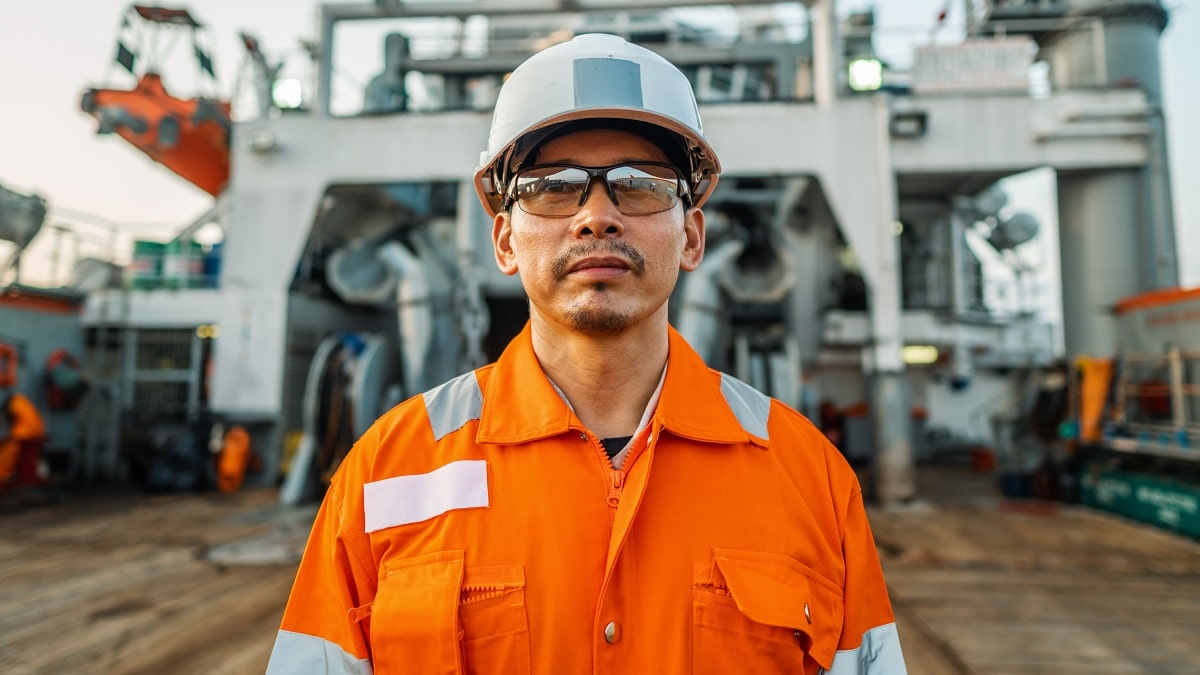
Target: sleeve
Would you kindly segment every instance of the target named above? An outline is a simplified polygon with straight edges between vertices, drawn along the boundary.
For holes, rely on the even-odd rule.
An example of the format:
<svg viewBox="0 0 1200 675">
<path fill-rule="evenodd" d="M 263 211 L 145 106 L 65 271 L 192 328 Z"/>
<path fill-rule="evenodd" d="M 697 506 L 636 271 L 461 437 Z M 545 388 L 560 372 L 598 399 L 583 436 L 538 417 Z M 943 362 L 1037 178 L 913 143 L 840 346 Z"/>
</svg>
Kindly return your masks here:
<svg viewBox="0 0 1200 675">
<path fill-rule="evenodd" d="M 845 605 L 843 629 L 833 663 L 827 675 L 903 675 L 907 674 L 884 578 L 864 508 L 861 491 L 856 485 L 848 504 L 844 524 L 842 547 L 846 573 L 843 592 Z"/>
<path fill-rule="evenodd" d="M 369 642 L 369 614 L 375 595 L 377 578 L 362 520 L 362 482 L 345 466 L 356 453 L 352 453 L 335 476 L 315 519 L 284 614 L 267 669 L 267 675 L 369 675 L 372 671 Z"/>
</svg>

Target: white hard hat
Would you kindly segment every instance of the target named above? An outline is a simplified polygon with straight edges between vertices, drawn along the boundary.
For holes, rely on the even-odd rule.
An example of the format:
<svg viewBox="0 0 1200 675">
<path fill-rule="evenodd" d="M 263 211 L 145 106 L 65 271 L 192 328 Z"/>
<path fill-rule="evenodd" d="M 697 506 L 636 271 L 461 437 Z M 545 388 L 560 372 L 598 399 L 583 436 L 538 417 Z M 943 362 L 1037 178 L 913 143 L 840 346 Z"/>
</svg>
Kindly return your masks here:
<svg viewBox="0 0 1200 675">
<path fill-rule="evenodd" d="M 702 205 L 711 193 L 720 172 L 720 161 L 704 136 L 693 90 L 684 73 L 658 54 L 613 35 L 586 34 L 536 53 L 514 70 L 500 90 L 494 111 L 487 149 L 483 152 L 473 180 L 484 207 L 492 217 L 503 207 L 503 194 L 511 172 L 535 146 L 563 123 L 585 120 L 615 120 L 643 124 L 656 131 L 665 131 L 679 142 L 679 155 L 695 207 Z"/>
</svg>

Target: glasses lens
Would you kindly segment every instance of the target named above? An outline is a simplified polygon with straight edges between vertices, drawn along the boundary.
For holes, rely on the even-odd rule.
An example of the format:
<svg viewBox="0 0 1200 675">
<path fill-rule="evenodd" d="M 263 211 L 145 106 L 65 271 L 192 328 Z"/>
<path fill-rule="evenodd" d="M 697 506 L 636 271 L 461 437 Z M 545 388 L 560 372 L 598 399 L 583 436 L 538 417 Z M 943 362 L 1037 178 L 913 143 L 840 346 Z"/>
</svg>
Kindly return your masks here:
<svg viewBox="0 0 1200 675">
<path fill-rule="evenodd" d="M 554 217 L 572 216 L 579 212 L 584 201 L 583 194 L 592 176 L 606 179 L 609 195 L 621 213 L 628 215 L 646 215 L 667 210 L 675 206 L 683 189 L 681 177 L 676 169 L 669 165 L 647 164 L 630 164 L 593 169 L 571 166 L 555 165 L 530 168 L 519 173 L 512 184 L 511 196 L 525 212 L 535 215 Z"/>
<path fill-rule="evenodd" d="M 513 196 L 523 210 L 534 215 L 553 216 L 569 216 L 578 212 L 582 193 L 588 184 L 589 174 L 580 168 L 557 166 L 533 167 L 521 173 L 516 177 L 513 188 Z"/>
<path fill-rule="evenodd" d="M 627 215 L 642 215 L 660 212 L 672 208 L 679 200 L 680 179 L 673 168 L 655 165 L 642 165 L 638 164 L 611 168 L 606 176 L 611 192 L 615 196 L 618 210 Z"/>
</svg>

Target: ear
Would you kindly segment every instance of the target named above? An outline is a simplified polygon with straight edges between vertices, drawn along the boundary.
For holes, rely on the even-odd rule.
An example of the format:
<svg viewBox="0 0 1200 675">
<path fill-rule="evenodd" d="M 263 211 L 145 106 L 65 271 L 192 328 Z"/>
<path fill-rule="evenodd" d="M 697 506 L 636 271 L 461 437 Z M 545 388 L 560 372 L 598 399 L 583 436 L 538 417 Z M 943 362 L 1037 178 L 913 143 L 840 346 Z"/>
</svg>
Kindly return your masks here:
<svg viewBox="0 0 1200 675">
<path fill-rule="evenodd" d="M 681 254 L 680 269 L 690 271 L 696 269 L 703 257 L 705 242 L 705 221 L 703 212 L 698 208 L 690 208 L 685 212 L 684 221 L 684 246 Z"/>
<path fill-rule="evenodd" d="M 518 269 L 515 252 L 512 246 L 512 219 L 510 213 L 502 211 L 495 216 L 493 223 L 492 238 L 495 258 L 499 269 L 503 274 L 511 276 L 517 273 Z"/>
</svg>

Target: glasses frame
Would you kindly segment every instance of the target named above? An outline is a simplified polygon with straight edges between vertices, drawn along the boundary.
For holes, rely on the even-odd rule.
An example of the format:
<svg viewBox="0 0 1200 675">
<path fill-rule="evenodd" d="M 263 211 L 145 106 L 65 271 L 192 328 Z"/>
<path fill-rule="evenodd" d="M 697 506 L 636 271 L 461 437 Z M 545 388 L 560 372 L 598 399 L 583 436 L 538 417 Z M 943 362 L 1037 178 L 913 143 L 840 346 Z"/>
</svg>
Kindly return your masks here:
<svg viewBox="0 0 1200 675">
<path fill-rule="evenodd" d="M 651 215 L 669 210 L 682 201 L 687 208 L 691 202 L 691 191 L 683 173 L 675 164 L 653 161 L 626 161 L 603 167 L 590 167 L 566 163 L 553 163 L 526 167 L 515 172 L 504 197 L 503 210 L 510 210 L 514 204 L 530 215 L 547 218 L 565 218 L 577 215 L 588 199 L 594 182 L 598 180 L 602 181 L 611 203 L 624 215 L 635 216 Z M 575 209 L 571 214 L 548 215 L 531 212 L 520 206 L 520 200 L 516 194 L 518 180 L 529 171 L 549 168 L 576 169 L 586 173 L 587 179 Z M 649 166 L 670 169 L 674 175 L 678 188 L 675 202 L 660 210 L 642 213 L 628 214 L 621 210 L 620 201 L 607 177 L 608 172 L 619 168 Z"/>
</svg>

